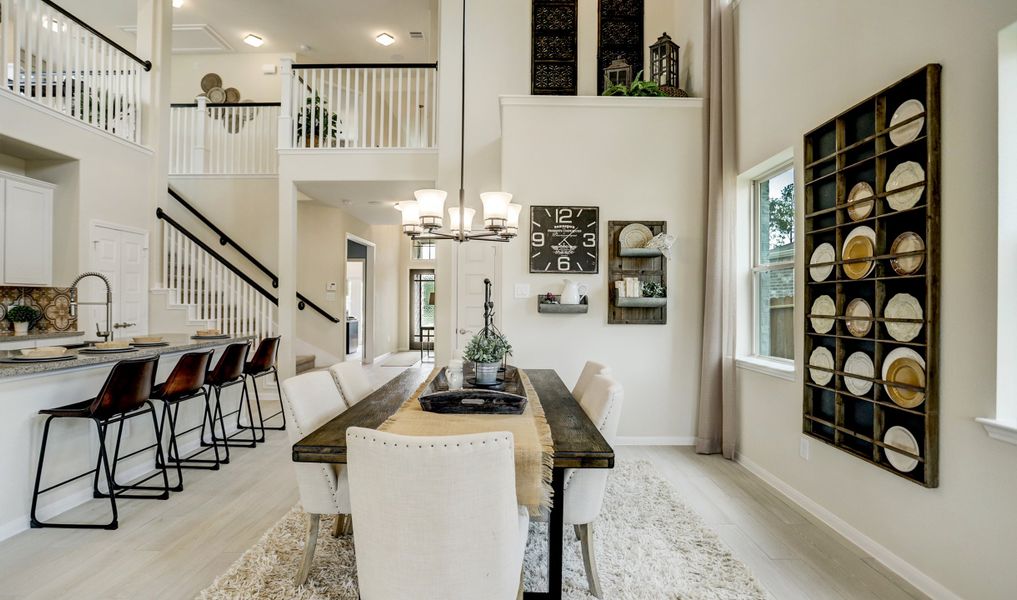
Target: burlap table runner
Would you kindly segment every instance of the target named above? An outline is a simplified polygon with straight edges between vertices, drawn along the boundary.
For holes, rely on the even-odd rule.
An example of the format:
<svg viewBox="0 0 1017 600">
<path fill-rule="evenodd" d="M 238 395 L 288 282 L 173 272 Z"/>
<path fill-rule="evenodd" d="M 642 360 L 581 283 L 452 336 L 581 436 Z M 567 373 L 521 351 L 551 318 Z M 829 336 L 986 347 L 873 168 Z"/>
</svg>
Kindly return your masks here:
<svg viewBox="0 0 1017 600">
<path fill-rule="evenodd" d="M 528 508 L 532 514 L 537 514 L 541 508 L 550 508 L 552 500 L 551 482 L 553 463 L 553 443 L 550 429 L 538 396 L 529 379 L 521 369 L 517 371 L 523 385 L 527 399 L 526 410 L 520 415 L 478 414 L 474 415 L 433 413 L 424 411 L 417 400 L 441 370 L 436 367 L 428 377 L 407 401 L 380 426 L 379 430 L 405 435 L 428 436 L 458 435 L 471 433 L 507 431 L 512 433 L 514 438 L 516 487 L 518 503 Z"/>
</svg>

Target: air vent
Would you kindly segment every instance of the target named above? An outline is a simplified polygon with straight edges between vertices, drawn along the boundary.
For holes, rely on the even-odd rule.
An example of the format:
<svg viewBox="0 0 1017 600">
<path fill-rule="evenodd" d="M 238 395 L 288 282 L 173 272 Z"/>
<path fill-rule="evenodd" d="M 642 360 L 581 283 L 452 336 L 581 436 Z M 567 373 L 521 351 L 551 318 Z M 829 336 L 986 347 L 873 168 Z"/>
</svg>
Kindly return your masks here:
<svg viewBox="0 0 1017 600">
<path fill-rule="evenodd" d="M 424 36 L 422 31 L 410 31 L 409 35 L 411 39 L 423 39 Z"/>
</svg>

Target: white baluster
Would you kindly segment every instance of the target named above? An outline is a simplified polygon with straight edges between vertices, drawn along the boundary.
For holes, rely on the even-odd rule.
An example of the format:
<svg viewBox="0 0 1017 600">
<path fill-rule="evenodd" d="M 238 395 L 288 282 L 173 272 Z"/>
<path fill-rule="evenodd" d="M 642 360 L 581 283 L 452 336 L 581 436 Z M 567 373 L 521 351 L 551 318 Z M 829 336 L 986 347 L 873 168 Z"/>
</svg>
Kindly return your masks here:
<svg viewBox="0 0 1017 600">
<path fill-rule="evenodd" d="M 202 174 L 205 172 L 205 155 L 206 151 L 205 140 L 205 132 L 207 120 L 207 99 L 204 95 L 196 98 L 197 105 L 190 120 L 193 125 L 193 132 L 191 138 L 194 145 L 190 163 L 189 173 Z"/>
</svg>

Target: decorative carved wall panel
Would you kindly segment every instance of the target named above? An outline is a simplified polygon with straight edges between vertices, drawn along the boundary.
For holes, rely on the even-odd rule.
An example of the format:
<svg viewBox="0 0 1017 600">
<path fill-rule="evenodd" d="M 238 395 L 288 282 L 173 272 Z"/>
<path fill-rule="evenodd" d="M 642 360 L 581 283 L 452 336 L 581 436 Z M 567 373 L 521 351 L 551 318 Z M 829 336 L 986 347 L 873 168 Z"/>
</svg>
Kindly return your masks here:
<svg viewBox="0 0 1017 600">
<path fill-rule="evenodd" d="M 598 93 L 604 90 L 603 70 L 615 59 L 621 57 L 633 67 L 633 74 L 643 70 L 644 66 L 644 4 L 643 0 L 599 0 L 598 56 L 596 77 Z"/>
<path fill-rule="evenodd" d="M 532 0 L 531 93 L 535 95 L 576 95 L 578 75 L 577 58 L 577 0 Z"/>
</svg>

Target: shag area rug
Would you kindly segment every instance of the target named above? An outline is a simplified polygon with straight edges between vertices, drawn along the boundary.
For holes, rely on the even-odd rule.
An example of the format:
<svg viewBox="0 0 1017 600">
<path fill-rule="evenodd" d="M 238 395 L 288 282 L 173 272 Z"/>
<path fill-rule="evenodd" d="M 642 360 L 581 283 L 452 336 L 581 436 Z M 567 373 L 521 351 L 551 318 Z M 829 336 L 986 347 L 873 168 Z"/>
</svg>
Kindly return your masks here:
<svg viewBox="0 0 1017 600">
<path fill-rule="evenodd" d="M 609 478 L 603 511 L 596 524 L 596 554 L 605 598 L 643 600 L 670 599 L 693 600 L 762 600 L 770 598 L 743 563 L 739 562 L 647 461 L 619 461 Z M 309 580 L 302 588 L 292 582 L 301 560 L 305 523 L 304 513 L 297 505 L 198 597 L 203 600 L 347 600 L 357 600 L 356 566 L 351 535 L 331 538 L 331 519 L 323 518 L 318 545 Z M 565 531 L 563 597 L 572 600 L 590 600 L 579 545 L 570 527 Z M 546 523 L 533 522 L 531 528 L 524 566 L 526 590 L 546 590 Z"/>
</svg>

